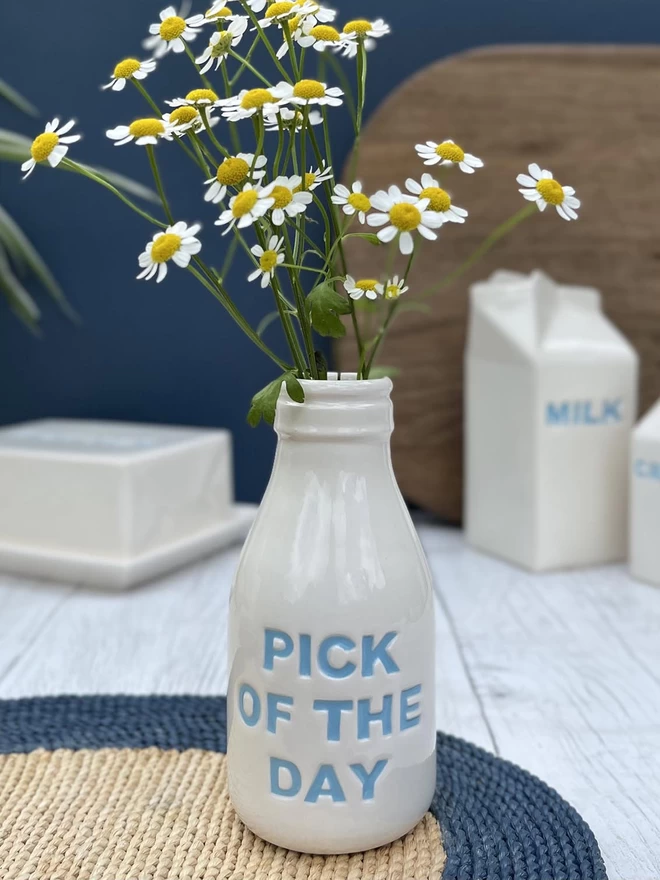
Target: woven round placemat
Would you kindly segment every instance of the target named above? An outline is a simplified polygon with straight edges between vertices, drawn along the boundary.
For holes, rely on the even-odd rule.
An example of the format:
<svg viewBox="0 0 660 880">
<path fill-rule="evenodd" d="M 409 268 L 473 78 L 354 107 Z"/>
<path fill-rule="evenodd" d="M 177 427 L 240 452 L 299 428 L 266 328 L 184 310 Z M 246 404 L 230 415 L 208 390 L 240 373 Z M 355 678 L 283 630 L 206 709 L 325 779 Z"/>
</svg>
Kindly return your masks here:
<svg viewBox="0 0 660 880">
<path fill-rule="evenodd" d="M 231 807 L 226 786 L 226 704 L 223 697 L 64 697 L 0 702 L 0 877 L 4 880 L 428 880 L 607 880 L 596 841 L 581 817 L 552 790 L 526 772 L 459 739 L 438 735 L 437 788 L 430 814 L 405 838 L 379 850 L 349 856 L 315 857 L 288 852 L 261 841 L 244 827 Z"/>
</svg>

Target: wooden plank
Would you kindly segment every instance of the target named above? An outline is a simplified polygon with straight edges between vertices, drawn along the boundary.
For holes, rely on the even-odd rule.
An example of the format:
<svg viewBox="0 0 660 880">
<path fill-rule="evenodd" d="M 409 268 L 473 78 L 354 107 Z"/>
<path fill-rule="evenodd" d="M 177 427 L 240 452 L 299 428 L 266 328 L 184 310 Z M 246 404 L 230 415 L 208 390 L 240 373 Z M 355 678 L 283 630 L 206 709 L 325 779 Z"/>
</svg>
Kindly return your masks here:
<svg viewBox="0 0 660 880">
<path fill-rule="evenodd" d="M 459 532 L 421 530 L 435 576 L 436 587 L 448 611 L 500 753 L 544 779 L 571 802 L 592 827 L 603 849 L 611 880 L 656 880 L 660 873 L 660 678 L 658 674 L 660 618 L 660 590 L 633 582 L 621 568 L 533 576 L 467 549 Z"/>
</svg>

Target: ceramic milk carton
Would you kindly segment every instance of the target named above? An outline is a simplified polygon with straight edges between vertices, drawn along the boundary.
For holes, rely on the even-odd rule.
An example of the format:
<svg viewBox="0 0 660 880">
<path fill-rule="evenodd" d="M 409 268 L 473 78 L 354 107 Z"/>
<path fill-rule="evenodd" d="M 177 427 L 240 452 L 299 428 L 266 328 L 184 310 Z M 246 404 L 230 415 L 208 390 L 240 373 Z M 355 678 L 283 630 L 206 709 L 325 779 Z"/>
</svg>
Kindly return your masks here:
<svg viewBox="0 0 660 880">
<path fill-rule="evenodd" d="M 599 292 L 590 288 L 560 286 L 539 271 L 529 276 L 498 271 L 487 282 L 476 284 L 471 291 L 471 317 L 466 359 L 466 525 L 468 541 L 474 546 L 535 571 L 600 564 L 624 559 L 627 549 L 628 471 L 630 432 L 636 418 L 638 358 L 630 344 L 602 313 Z"/>
<path fill-rule="evenodd" d="M 630 561 L 631 575 L 641 580 L 660 585 L 660 403 L 659 401 L 640 423 L 633 433 L 631 467 Z"/>
</svg>

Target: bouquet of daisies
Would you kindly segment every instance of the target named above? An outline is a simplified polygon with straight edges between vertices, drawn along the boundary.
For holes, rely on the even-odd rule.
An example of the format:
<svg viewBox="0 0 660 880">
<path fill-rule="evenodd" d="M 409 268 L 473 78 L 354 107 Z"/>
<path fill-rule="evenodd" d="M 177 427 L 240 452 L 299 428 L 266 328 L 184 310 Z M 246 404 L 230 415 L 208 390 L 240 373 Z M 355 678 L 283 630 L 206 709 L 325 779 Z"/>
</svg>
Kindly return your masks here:
<svg viewBox="0 0 660 880">
<path fill-rule="evenodd" d="M 332 156 L 331 118 L 343 104 L 351 115 L 355 135 L 352 168 L 358 154 L 364 112 L 368 54 L 391 31 L 383 19 L 337 22 L 336 12 L 313 0 L 218 0 L 203 14 L 189 16 L 171 6 L 161 12 L 143 45 L 151 56 L 145 60 L 126 58 L 117 64 L 105 88 L 120 92 L 129 84 L 145 98 L 145 116 L 107 131 L 117 146 L 133 145 L 144 150 L 162 205 L 162 217 L 152 216 L 105 180 L 68 157 L 69 149 L 79 138 L 73 123 L 54 119 L 32 143 L 30 159 L 22 166 L 27 177 L 40 162 L 63 167 L 88 177 L 112 192 L 153 226 L 153 236 L 139 256 L 139 279 L 164 281 L 171 265 L 189 272 L 215 297 L 260 350 L 280 367 L 281 376 L 255 396 L 248 420 L 272 419 L 283 380 L 294 400 L 305 400 L 299 379 L 327 379 L 327 365 L 314 340 L 318 336 L 341 337 L 351 326 L 355 338 L 359 380 L 374 377 L 377 354 L 408 290 L 410 274 L 422 243 L 436 241 L 444 223 L 465 223 L 469 212 L 455 204 L 432 172 L 369 195 L 349 171 L 347 184 L 338 182 Z M 177 149 L 199 169 L 199 197 L 217 208 L 216 228 L 201 240 L 202 225 L 176 217 L 166 194 L 156 155 L 161 149 Z M 531 203 L 499 227 L 458 272 L 471 267 L 497 240 L 538 209 L 554 206 L 564 220 L 574 220 L 580 205 L 572 188 L 560 185 L 548 171 L 533 163 L 518 179 L 522 196 Z M 225 281 L 233 258 L 242 252 L 250 262 L 248 281 L 271 294 L 273 303 L 258 328 L 250 325 L 229 292 Z M 159 108 L 145 85 L 171 52 L 188 55 L 200 86 Z M 448 138 L 415 146 L 422 166 L 452 166 L 469 175 L 483 167 L 482 161 Z M 385 276 L 358 280 L 349 273 L 344 244 L 353 237 L 390 250 Z M 279 320 L 290 354 L 286 360 L 279 357 L 263 339 L 265 328 Z M 252 59 L 261 45 L 269 57 L 269 71 L 258 70 Z M 362 305 L 369 304 L 369 328 L 377 315 L 377 331 L 367 333 Z M 405 258 L 403 272 L 389 274 L 399 251 Z M 326 83 L 325 71 L 332 73 L 340 85 Z"/>
</svg>

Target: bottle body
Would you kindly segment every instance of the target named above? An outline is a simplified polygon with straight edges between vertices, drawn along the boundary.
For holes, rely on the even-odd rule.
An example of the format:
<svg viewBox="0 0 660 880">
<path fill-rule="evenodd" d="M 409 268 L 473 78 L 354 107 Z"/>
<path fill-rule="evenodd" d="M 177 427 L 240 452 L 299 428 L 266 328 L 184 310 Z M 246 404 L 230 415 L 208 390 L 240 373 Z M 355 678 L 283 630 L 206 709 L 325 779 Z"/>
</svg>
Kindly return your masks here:
<svg viewBox="0 0 660 880">
<path fill-rule="evenodd" d="M 306 404 L 294 404 L 284 393 L 278 408 L 279 445 L 271 481 L 240 562 L 231 598 L 228 709 L 229 792 L 239 815 L 252 831 L 276 845 L 299 851 L 325 854 L 358 851 L 383 845 L 407 833 L 426 813 L 435 789 L 434 622 L 432 587 L 423 552 L 395 481 L 388 448 L 392 421 L 389 380 L 305 383 Z"/>
</svg>

